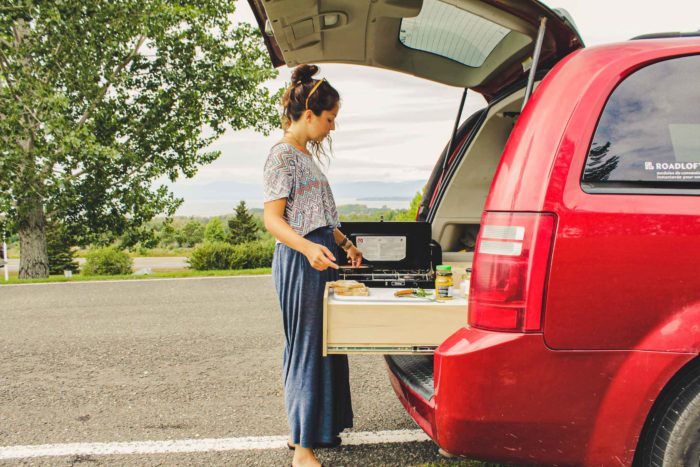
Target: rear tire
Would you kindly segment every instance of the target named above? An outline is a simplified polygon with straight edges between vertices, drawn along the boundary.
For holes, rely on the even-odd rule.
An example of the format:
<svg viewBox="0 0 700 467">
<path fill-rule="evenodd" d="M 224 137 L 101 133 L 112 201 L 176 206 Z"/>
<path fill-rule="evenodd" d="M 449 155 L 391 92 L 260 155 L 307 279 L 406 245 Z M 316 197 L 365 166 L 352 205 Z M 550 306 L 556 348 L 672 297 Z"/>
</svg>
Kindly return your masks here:
<svg viewBox="0 0 700 467">
<path fill-rule="evenodd" d="M 645 428 L 638 447 L 638 454 L 635 465 L 642 467 L 671 467 L 700 466 L 700 374 L 698 374 L 697 366 L 693 365 L 695 370 L 690 377 L 677 380 L 661 398 L 648 422 L 649 426 Z"/>
</svg>

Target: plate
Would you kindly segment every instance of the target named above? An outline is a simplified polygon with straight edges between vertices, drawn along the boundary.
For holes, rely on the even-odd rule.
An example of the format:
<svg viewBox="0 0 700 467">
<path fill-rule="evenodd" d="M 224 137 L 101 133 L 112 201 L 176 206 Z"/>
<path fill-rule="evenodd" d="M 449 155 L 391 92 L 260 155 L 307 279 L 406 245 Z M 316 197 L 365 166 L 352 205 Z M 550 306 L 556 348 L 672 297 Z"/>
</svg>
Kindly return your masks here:
<svg viewBox="0 0 700 467">
<path fill-rule="evenodd" d="M 362 302 L 379 302 L 404 303 L 435 302 L 434 295 L 434 291 L 430 290 L 429 289 L 427 297 L 398 297 L 394 296 L 394 292 L 401 289 L 387 288 L 369 288 L 369 296 L 348 296 L 332 293 L 333 299 L 337 301 Z"/>
</svg>

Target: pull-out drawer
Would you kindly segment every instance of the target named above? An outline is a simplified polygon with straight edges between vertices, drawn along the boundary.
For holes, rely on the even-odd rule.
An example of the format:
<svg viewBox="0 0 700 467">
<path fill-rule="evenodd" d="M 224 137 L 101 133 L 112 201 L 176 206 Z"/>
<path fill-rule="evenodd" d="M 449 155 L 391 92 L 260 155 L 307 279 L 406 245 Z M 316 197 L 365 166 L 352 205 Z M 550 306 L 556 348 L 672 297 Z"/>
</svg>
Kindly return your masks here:
<svg viewBox="0 0 700 467">
<path fill-rule="evenodd" d="M 439 302 L 420 299 L 394 297 L 393 293 L 400 289 L 378 288 L 370 288 L 370 297 L 337 297 L 326 287 L 324 298 L 323 345 L 323 355 L 334 354 L 355 354 L 360 353 L 395 354 L 430 353 L 448 337 L 467 323 L 467 300 L 461 296 L 449 301 Z"/>
</svg>

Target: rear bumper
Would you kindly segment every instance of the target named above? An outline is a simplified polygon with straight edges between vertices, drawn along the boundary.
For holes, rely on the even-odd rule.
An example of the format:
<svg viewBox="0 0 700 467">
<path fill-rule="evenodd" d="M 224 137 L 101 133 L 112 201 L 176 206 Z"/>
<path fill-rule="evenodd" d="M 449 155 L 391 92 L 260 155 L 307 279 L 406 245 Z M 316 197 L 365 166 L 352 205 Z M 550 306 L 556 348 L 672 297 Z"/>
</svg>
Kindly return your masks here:
<svg viewBox="0 0 700 467">
<path fill-rule="evenodd" d="M 408 412 L 425 432 L 444 450 L 471 458 L 503 462 L 580 465 L 631 465 L 637 439 L 652 403 L 665 383 L 692 356 L 681 354 L 625 351 L 554 351 L 546 347 L 542 335 L 488 332 L 464 327 L 449 338 L 437 349 L 434 359 L 435 396 L 428 400 L 411 389 L 396 372 L 389 371 L 392 386 Z"/>
<path fill-rule="evenodd" d="M 428 394 L 424 391 L 416 390 L 415 385 L 410 384 L 407 380 L 406 376 L 396 368 L 387 357 L 387 364 L 389 377 L 393 388 L 407 412 L 428 435 L 435 440 L 434 433 L 434 419 L 435 409 L 432 394 Z"/>
</svg>

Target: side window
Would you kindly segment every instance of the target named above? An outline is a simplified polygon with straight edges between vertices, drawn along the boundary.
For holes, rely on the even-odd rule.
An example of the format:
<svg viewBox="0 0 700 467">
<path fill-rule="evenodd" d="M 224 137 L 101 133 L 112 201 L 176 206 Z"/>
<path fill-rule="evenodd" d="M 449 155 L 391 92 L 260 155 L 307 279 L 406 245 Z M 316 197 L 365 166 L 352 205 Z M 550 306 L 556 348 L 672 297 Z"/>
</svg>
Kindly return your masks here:
<svg viewBox="0 0 700 467">
<path fill-rule="evenodd" d="M 646 66 L 627 77 L 612 93 L 602 113 L 588 153 L 581 184 L 585 192 L 600 193 L 700 194 L 700 86 L 697 81 L 700 74 L 700 56 L 696 55 L 671 59 Z"/>
</svg>

